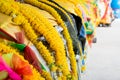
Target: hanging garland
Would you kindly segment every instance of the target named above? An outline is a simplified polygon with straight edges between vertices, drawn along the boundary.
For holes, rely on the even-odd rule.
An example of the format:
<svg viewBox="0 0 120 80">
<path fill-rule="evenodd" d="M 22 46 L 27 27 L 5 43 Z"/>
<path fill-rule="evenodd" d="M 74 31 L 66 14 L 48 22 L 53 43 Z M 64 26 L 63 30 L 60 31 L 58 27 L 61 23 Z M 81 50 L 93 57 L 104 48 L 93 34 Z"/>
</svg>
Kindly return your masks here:
<svg viewBox="0 0 120 80">
<path fill-rule="evenodd" d="M 30 26 L 30 25 L 26 19 L 18 12 L 13 8 L 11 8 L 9 3 L 2 1 L 0 3 L 0 12 L 2 12 L 3 13 L 14 17 L 13 20 L 17 25 L 22 25 L 22 29 L 23 28 L 25 32 L 27 37 L 35 44 L 41 54 L 44 58 L 48 64 L 53 64 L 54 62 L 53 58 L 50 54 L 48 50 L 46 48 L 42 43 L 43 42 L 38 42 L 37 40 L 37 36 L 36 35 Z M 45 76 L 51 78 L 47 80 L 53 80 L 51 79 L 53 78 L 49 77 L 49 74 L 48 76 Z M 52 65 L 52 68 L 54 68 L 54 65 Z"/>
<path fill-rule="evenodd" d="M 76 61 L 75 61 L 75 55 L 74 55 L 73 46 L 72 46 L 72 42 L 66 26 L 60 17 L 59 14 L 54 9 L 49 6 L 46 5 L 35 0 L 25 0 L 25 2 L 30 3 L 30 4 L 34 5 L 42 9 L 44 9 L 50 13 L 56 18 L 58 24 L 61 25 L 62 28 L 65 30 L 63 32 L 65 38 L 66 38 L 67 41 L 68 49 L 69 50 L 69 54 L 74 57 L 70 57 L 71 62 L 73 60 L 73 62 L 71 64 L 72 65 L 72 71 L 73 69 L 76 69 Z M 75 67 L 73 68 L 73 66 Z M 76 71 L 74 70 L 74 71 Z M 76 72 L 75 72 L 76 73 Z M 77 76 L 77 75 L 76 76 Z"/>
<path fill-rule="evenodd" d="M 32 9 L 34 7 L 31 7 L 26 4 L 20 4 L 22 5 L 16 4 L 18 5 L 14 4 L 14 8 L 15 7 L 19 5 L 20 8 L 21 6 L 21 9 L 19 9 L 19 13 L 20 11 L 29 21 L 31 25 L 32 27 L 33 25 L 32 29 L 33 27 L 37 32 L 38 35 L 45 35 L 45 38 L 48 39 L 49 43 L 49 44 L 53 43 L 51 46 L 51 48 L 54 48 L 52 49 L 57 48 L 59 47 L 59 49 L 57 50 L 63 49 L 63 47 L 60 47 L 63 43 L 62 43 L 60 38 L 58 37 L 59 33 L 58 35 L 52 26 L 52 24 L 49 24 L 46 19 L 44 20 L 44 17 L 40 14 L 34 9 Z M 47 26 L 46 26 L 43 24 L 41 23 L 44 23 L 40 21 L 45 20 L 43 21 L 46 22 Z M 60 46 L 56 46 L 55 42 L 56 43 L 60 44 L 58 45 Z M 64 51 L 55 51 L 58 52 L 62 52 Z M 55 69 L 51 70 L 54 71 L 55 71 Z M 50 63 L 49 67 L 51 65 Z M 43 20 L 38 20 L 41 19 Z M 34 10 L 34 13 L 33 11 Z M 54 37 L 55 36 L 57 37 Z"/>
<path fill-rule="evenodd" d="M 55 34 L 56 33 L 56 31 L 54 31 L 52 32 L 52 29 L 49 30 L 51 32 L 47 33 L 47 34 L 52 34 L 51 36 L 52 39 L 53 37 L 56 36 L 57 39 L 54 40 L 55 43 L 56 43 L 56 45 L 53 46 L 51 48 L 53 48 L 54 49 L 55 48 L 56 50 L 55 50 L 56 53 L 55 52 L 56 64 L 57 66 L 61 68 L 64 68 L 64 66 L 69 66 L 67 65 L 67 61 L 65 65 L 66 57 L 65 57 L 64 45 L 63 42 L 62 43 L 61 42 L 63 40 L 59 39 L 59 37 L 57 37 L 57 35 L 60 35 L 58 34 L 53 36 L 53 34 Z M 36 13 L 38 12 L 35 12 L 35 10 L 34 9 L 32 10 L 32 8 L 29 9 L 28 11 L 24 12 L 26 13 L 31 10 L 30 9 L 31 9 L 32 11 L 30 13 L 32 13 L 33 10 L 34 10 L 35 13 L 33 13 L 35 15 L 36 14 L 37 16 L 36 19 L 34 20 L 36 22 L 36 25 L 37 23 L 41 23 L 40 21 L 38 22 L 36 21 L 37 18 L 42 19 L 41 21 L 43 21 L 43 23 L 45 23 L 48 29 L 48 25 L 49 27 L 53 27 L 52 24 L 50 24 L 49 22 L 47 22 L 49 20 L 45 19 L 42 15 L 39 14 L 38 15 Z M 43 24 L 40 24 L 40 26 L 45 27 Z M 21 9 L 25 11 L 24 9 Z M 26 14 L 26 17 L 28 14 Z M 46 34 L 44 33 L 43 35 Z M 35 24 L 32 24 L 35 25 Z M 35 28 L 38 29 L 38 28 Z M 46 35 L 49 36 L 49 35 Z M 29 19 L 30 20 L 30 18 Z M 48 39 L 46 38 L 46 39 Z M 51 42 L 51 43 L 53 43 Z M 57 46 L 57 45 L 59 45 Z M 25 6 L 26 7 L 26 6 Z M 32 22 L 33 22 L 33 21 Z M 45 29 L 45 28 L 44 29 Z M 40 30 L 40 29 L 39 29 Z M 52 32 L 52 33 L 51 33 Z M 61 40 L 61 41 L 60 40 Z M 59 43 L 58 43 L 59 42 Z M 57 44 L 58 43 L 58 44 Z M 63 48 L 62 48 L 63 47 Z M 67 69 L 67 68 L 66 69 Z"/>
<path fill-rule="evenodd" d="M 49 6 L 54 6 L 54 7 L 59 9 L 62 10 L 62 11 L 65 15 L 66 12 L 53 3 L 49 2 L 50 1 L 38 0 L 39 1 L 40 1 L 44 3 L 51 5 Z M 83 56 L 81 58 L 83 61 L 83 57 L 84 57 L 82 53 L 82 49 L 80 49 L 80 53 L 82 54 L 79 55 Z M 83 71 L 83 68 L 80 69 Z M 78 66 L 80 66 L 79 64 Z M 66 15 L 67 17 L 67 14 Z M 76 70 L 76 72 L 77 72 L 77 71 Z"/>
<path fill-rule="evenodd" d="M 39 26 L 32 26 L 35 27 L 35 30 L 44 36 L 45 36 L 45 39 L 49 42 L 50 46 L 54 51 L 55 49 L 56 54 L 55 52 L 55 57 L 56 59 L 57 57 L 56 62 L 58 66 L 62 66 L 62 64 L 61 63 L 57 63 L 57 62 L 62 60 L 62 58 L 63 60 L 65 55 L 64 45 L 61 38 L 59 38 L 61 37 L 57 35 L 60 35 L 56 32 L 55 28 L 53 28 L 52 24 L 49 23 L 47 19 L 45 19 L 42 15 L 38 13 L 37 15 L 37 13 L 31 6 L 30 10 L 27 6 L 27 9 L 25 9 L 26 7 L 26 5 L 23 5 L 21 10 L 23 11 L 21 11 L 30 21 L 31 19 L 30 23 L 33 23 L 30 25 L 35 25 L 39 24 Z M 30 14 L 31 13 L 35 15 L 28 16 L 26 16 Z M 35 17 L 33 21 L 31 17 L 34 17 L 36 14 L 36 17 Z M 57 52 L 61 52 L 61 54 L 60 53 L 58 54 Z M 42 23 L 42 22 L 46 24 L 45 25 L 43 24 Z M 44 31 L 43 33 L 41 32 Z M 34 10 L 34 12 L 32 11 Z M 63 55 L 61 56 L 59 55 Z"/>
</svg>

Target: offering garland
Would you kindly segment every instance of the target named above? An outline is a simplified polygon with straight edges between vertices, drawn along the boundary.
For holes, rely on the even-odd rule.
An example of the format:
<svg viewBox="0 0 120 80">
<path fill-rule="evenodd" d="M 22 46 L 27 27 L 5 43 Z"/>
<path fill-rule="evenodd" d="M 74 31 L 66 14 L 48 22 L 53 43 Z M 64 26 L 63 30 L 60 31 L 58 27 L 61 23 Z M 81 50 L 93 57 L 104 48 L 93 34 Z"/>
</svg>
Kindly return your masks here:
<svg viewBox="0 0 120 80">
<path fill-rule="evenodd" d="M 36 13 L 35 9 L 31 8 L 28 9 L 28 11 L 25 12 L 26 8 L 25 10 L 23 9 L 27 6 L 23 6 L 25 7 L 20 10 L 24 10 L 23 14 L 27 13 L 29 11 L 29 13 L 25 15 L 29 20 L 32 20 L 31 22 L 32 24 L 31 25 L 35 25 L 39 24 L 38 28 L 37 26 L 35 30 L 37 30 L 37 32 L 38 32 L 44 36 L 45 36 L 45 39 L 49 42 L 50 46 L 55 52 L 55 62 L 56 64 L 60 69 L 65 68 L 66 65 L 66 71 L 65 72 L 70 69 L 67 68 L 67 66 L 68 66 L 65 54 L 64 44 L 62 40 L 58 35 L 59 35 L 56 31 L 54 27 L 48 22 L 47 23 L 48 20 L 44 18 L 41 14 L 38 13 L 37 15 L 37 11 Z M 35 14 L 32 16 L 36 15 L 36 18 L 33 20 L 28 16 L 26 16 L 30 14 L 31 13 Z M 43 33 L 41 33 L 42 31 L 46 31 Z M 41 23 L 45 23 L 45 25 L 43 24 Z M 33 11 L 34 9 L 34 13 Z M 36 26 L 32 26 L 34 27 Z"/>
<path fill-rule="evenodd" d="M 73 69 L 71 70 L 76 69 L 76 63 L 75 59 L 76 61 L 74 53 L 71 39 L 66 26 L 64 22 L 62 20 L 60 16 L 54 9 L 49 6 L 37 1 L 38 0 L 25 0 L 25 2 L 29 3 L 41 9 L 43 9 L 47 11 L 56 18 L 58 25 L 62 25 L 60 26 L 65 30 L 63 32 L 65 39 L 66 37 L 68 49 L 70 56 L 73 56 L 71 57 L 70 58 L 71 64 L 72 68 Z M 69 74 L 69 72 L 67 73 L 68 72 L 64 72 L 65 76 L 67 74 Z M 77 72 L 72 72 L 75 73 Z M 74 65 L 74 69 L 73 67 Z M 65 68 L 64 67 L 64 69 L 65 69 Z M 77 76 L 77 75 L 76 74 L 76 76 Z"/>
<path fill-rule="evenodd" d="M 5 1 L 1 1 L 0 4 L 0 12 L 11 16 L 13 17 L 13 22 L 14 22 L 18 25 L 22 25 L 20 26 L 24 29 L 26 36 L 30 39 L 31 43 L 32 41 L 34 45 L 35 44 L 37 48 L 45 60 L 46 60 L 47 64 L 50 64 L 48 65 L 53 64 L 51 67 L 51 68 L 55 68 L 54 61 L 54 60 L 50 53 L 47 49 L 42 43 L 42 42 L 39 41 L 38 43 L 37 39 L 37 35 L 35 34 L 27 20 L 23 17 L 25 16 L 23 16 L 17 11 L 13 8 L 11 7 L 9 3 Z M 51 76 L 49 76 L 49 74 L 46 76 L 44 77 L 47 77 L 48 80 L 52 80 Z"/>
<path fill-rule="evenodd" d="M 62 66 L 61 62 L 59 63 L 58 61 L 62 61 L 60 60 L 64 59 L 65 56 L 64 53 L 65 55 L 64 44 L 61 38 L 58 33 L 52 25 L 53 24 L 49 24 L 48 20 L 46 19 L 34 9 L 31 7 L 30 7 L 26 9 L 26 5 L 23 5 L 21 11 L 22 12 L 25 17 L 26 15 L 26 18 L 28 18 L 30 22 L 34 29 L 35 30 L 42 35 L 46 37 L 45 38 L 48 42 L 50 44 L 50 48 L 52 48 L 55 52 L 56 63 L 58 63 L 55 65 Z M 33 14 L 35 15 L 27 16 L 27 15 L 31 14 L 29 13 Z M 32 18 L 32 17 L 34 17 L 33 21 Z M 36 25 L 37 25 L 38 23 L 38 26 L 33 26 Z M 44 22 L 45 24 L 46 25 L 43 24 Z M 59 53 L 60 51 L 61 53 L 62 54 Z M 34 10 L 34 12 L 32 11 Z"/>
</svg>

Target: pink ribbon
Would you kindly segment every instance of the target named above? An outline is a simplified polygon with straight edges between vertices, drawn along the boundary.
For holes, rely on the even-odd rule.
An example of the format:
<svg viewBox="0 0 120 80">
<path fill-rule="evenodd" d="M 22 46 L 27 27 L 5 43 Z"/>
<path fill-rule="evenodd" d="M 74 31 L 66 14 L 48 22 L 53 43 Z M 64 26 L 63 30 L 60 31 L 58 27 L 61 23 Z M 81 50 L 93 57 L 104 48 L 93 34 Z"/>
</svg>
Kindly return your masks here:
<svg viewBox="0 0 120 80">
<path fill-rule="evenodd" d="M 4 70 L 8 72 L 9 76 L 12 80 L 22 80 L 20 76 L 11 69 L 5 62 L 0 55 L 0 71 L 3 71 Z"/>
</svg>

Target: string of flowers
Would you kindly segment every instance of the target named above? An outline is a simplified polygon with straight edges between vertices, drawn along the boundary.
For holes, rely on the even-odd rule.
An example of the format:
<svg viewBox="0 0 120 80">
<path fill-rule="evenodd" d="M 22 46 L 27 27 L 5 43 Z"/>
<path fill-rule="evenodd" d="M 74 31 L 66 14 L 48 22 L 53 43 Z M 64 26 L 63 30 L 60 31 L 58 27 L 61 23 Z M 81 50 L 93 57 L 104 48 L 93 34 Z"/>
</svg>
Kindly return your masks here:
<svg viewBox="0 0 120 80">
<path fill-rule="evenodd" d="M 30 12 L 24 16 L 27 16 L 29 19 L 30 20 L 32 19 L 28 16 L 27 15 L 31 13 L 37 16 L 34 21 L 33 19 L 31 22 L 32 24 L 33 22 L 36 23 L 32 25 L 35 25 L 42 22 L 43 23 L 46 25 L 41 24 L 38 26 L 42 27 L 42 28 L 47 30 L 47 27 L 49 30 L 49 28 L 51 29 L 46 32 L 48 33 L 45 33 L 41 34 L 46 36 L 44 37 L 47 39 L 45 40 L 50 39 L 50 37 L 48 38 L 46 38 L 46 37 L 51 36 L 51 41 L 51 42 L 48 43 L 53 45 L 51 48 L 56 51 L 55 52 L 56 65 L 61 68 L 64 68 L 63 64 L 64 65 L 67 66 L 67 63 L 66 65 L 63 63 L 67 60 L 64 59 L 66 59 L 65 54 L 64 45 L 61 38 L 60 39 L 59 35 L 55 29 L 56 28 L 53 28 L 52 24 L 40 14 L 36 11 L 35 13 L 35 9 L 33 9 L 31 6 L 30 9 L 27 10 L 22 8 L 22 10 L 26 11 L 25 10 L 27 11 L 22 13 L 24 13 L 24 14 L 28 12 L 28 11 L 32 11 L 31 12 Z M 46 31 L 44 30 L 40 31 L 40 28 L 38 27 L 36 27 L 36 30 L 39 29 L 38 33 L 39 32 Z M 26 8 L 26 4 L 25 7 L 23 8 Z M 34 10 L 34 13 L 32 12 Z M 52 38 L 54 39 L 52 41 Z M 38 20 L 40 21 L 35 21 Z M 55 35 L 55 38 L 53 38 L 54 37 Z M 31 17 L 33 17 L 32 15 Z M 44 35 L 46 34 L 48 35 Z M 40 19 L 37 19 L 38 18 Z"/>
<path fill-rule="evenodd" d="M 28 8 L 28 5 L 26 8 L 26 5 L 23 5 L 21 11 L 22 12 L 25 17 L 26 15 L 26 19 L 27 17 L 28 19 L 35 30 L 44 36 L 45 36 L 45 38 L 48 42 L 49 43 L 51 48 L 56 52 L 55 55 L 57 57 L 55 57 L 57 61 L 56 62 L 58 66 L 62 66 L 62 64 L 60 63 L 57 62 L 60 61 L 65 58 L 62 56 L 66 56 L 62 53 L 65 53 L 64 46 L 64 44 L 60 36 L 59 35 L 59 34 L 56 30 L 52 25 L 52 23 L 51 25 L 47 19 L 46 19 L 34 9 L 31 7 Z M 30 13 L 34 14 L 35 15 L 28 16 Z M 38 23 L 38 26 L 33 26 L 36 25 L 37 25 Z M 34 20 L 32 19 L 34 16 Z M 34 10 L 34 12 L 32 11 Z"/>
<path fill-rule="evenodd" d="M 49 4 L 61 10 L 68 18 L 72 26 L 73 27 L 74 27 L 72 22 L 70 18 L 66 12 L 64 10 L 53 3 L 47 0 L 37 0 L 48 4 Z M 77 75 L 77 71 L 74 71 L 77 69 L 73 70 Z M 82 49 L 80 49 L 80 53 L 82 53 Z M 70 57 L 72 57 L 71 54 Z M 73 57 L 74 57 L 74 56 L 73 55 Z M 72 61 L 72 60 L 71 59 L 71 61 Z"/>
<path fill-rule="evenodd" d="M 48 4 L 49 4 L 59 9 L 67 16 L 71 23 L 71 20 L 69 16 L 67 15 L 65 11 L 53 3 L 47 0 L 37 0 Z M 79 47 L 80 49 L 80 55 L 82 56 L 82 51 L 81 47 Z M 83 57 L 81 57 L 81 61 L 83 58 Z M 78 9 L 77 11 L 79 11 Z M 55 2 L 56 2 L 56 1 L 55 0 Z M 72 0 L 72 2 L 73 2 L 73 1 Z M 78 0 L 78 2 L 79 2 L 79 1 Z"/>
<path fill-rule="evenodd" d="M 61 61 L 64 60 L 63 54 L 60 55 L 60 53 L 57 51 L 56 52 L 58 52 L 57 54 L 58 54 L 58 56 L 55 56 L 57 59 L 56 59 L 57 61 L 56 62 L 58 62 L 58 61 L 62 63 Z M 39 17 L 42 18 L 43 20 L 40 21 L 43 21 L 43 23 L 45 23 L 47 26 L 53 25 L 50 23 L 48 22 L 45 23 L 45 21 L 47 21 L 46 19 L 42 18 L 42 16 Z M 57 64 L 60 65 L 61 68 L 63 64 Z M 61 60 L 58 58 L 57 57 L 60 57 L 61 58 Z M 54 34 L 55 32 L 51 34 Z M 41 14 L 38 15 L 37 17 Z M 66 62 L 64 61 L 63 63 Z M 30 9 L 32 9 L 31 7 Z M 35 13 L 32 13 L 35 14 Z M 23 9 L 23 8 L 22 8 Z M 25 11 L 25 10 L 24 10 Z M 30 13 L 31 13 L 31 12 Z M 52 26 L 51 26 L 52 27 Z M 57 39 L 58 39 L 58 38 Z M 60 42 L 60 41 L 59 41 Z M 63 53 L 63 52 L 62 52 Z"/>
<path fill-rule="evenodd" d="M 31 41 L 35 44 L 41 54 L 46 61 L 48 65 L 53 64 L 51 68 L 55 68 L 54 61 L 53 57 L 51 56 L 49 51 L 47 49 L 42 43 L 43 42 L 38 42 L 37 39 L 37 35 L 35 34 L 27 20 L 18 12 L 13 8 L 10 6 L 10 4 L 4 1 L 1 1 L 0 4 L 0 12 L 1 12 L 8 15 L 13 16 L 14 16 L 13 21 L 14 22 L 18 25 L 22 25 L 21 26 L 24 30 L 26 34 L 26 35 L 30 40 Z M 52 79 L 49 75 L 45 77 L 49 77 L 49 80 L 53 80 Z"/>
<path fill-rule="evenodd" d="M 23 61 L 29 64 L 28 61 L 27 61 L 22 57 L 24 56 L 19 55 L 20 53 L 15 49 L 9 46 L 4 43 L 0 42 L 0 47 L 1 45 L 0 49 L 0 53 L 5 53 L 3 54 L 7 53 L 5 54 L 10 53 L 10 54 L 13 53 L 20 57 Z M 35 68 L 34 69 L 32 65 L 29 65 L 32 70 L 32 75 L 23 75 L 23 80 L 34 80 L 32 79 L 37 80 L 44 80 L 43 76 L 42 78 L 41 76 Z"/>
<path fill-rule="evenodd" d="M 67 43 L 68 48 L 69 52 L 70 57 L 71 55 L 70 59 L 72 68 L 72 72 L 73 72 L 76 78 L 77 78 L 77 72 L 76 68 L 77 64 L 76 66 L 76 61 L 74 53 L 71 39 L 66 26 L 65 24 L 62 20 L 60 16 L 54 9 L 49 6 L 39 2 L 35 0 L 26 0 L 24 1 L 38 7 L 47 11 L 56 18 L 58 24 L 62 26 L 61 27 L 65 30 L 63 32 L 65 39 L 66 37 Z"/>
</svg>

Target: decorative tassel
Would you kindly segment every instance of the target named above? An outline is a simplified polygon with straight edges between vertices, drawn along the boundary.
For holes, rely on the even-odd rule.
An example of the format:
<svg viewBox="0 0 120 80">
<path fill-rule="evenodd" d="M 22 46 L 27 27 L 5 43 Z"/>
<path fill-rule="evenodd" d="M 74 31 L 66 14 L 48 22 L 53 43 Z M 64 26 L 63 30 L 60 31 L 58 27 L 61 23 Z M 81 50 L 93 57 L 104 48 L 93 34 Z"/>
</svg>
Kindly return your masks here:
<svg viewBox="0 0 120 80">
<path fill-rule="evenodd" d="M 24 35 L 23 31 L 19 32 L 16 32 L 15 34 L 17 41 L 17 43 L 22 44 L 24 44 Z"/>
<path fill-rule="evenodd" d="M 32 49 L 28 46 L 26 46 L 24 50 L 24 55 L 25 59 L 29 61 L 29 63 L 33 65 L 40 73 L 42 73 L 42 69 L 40 64 L 35 54 Z M 43 67 L 43 66 L 42 65 L 42 67 Z M 45 69 L 45 68 L 44 67 L 44 69 Z"/>
</svg>

